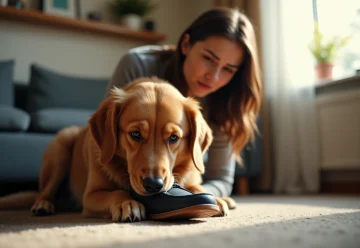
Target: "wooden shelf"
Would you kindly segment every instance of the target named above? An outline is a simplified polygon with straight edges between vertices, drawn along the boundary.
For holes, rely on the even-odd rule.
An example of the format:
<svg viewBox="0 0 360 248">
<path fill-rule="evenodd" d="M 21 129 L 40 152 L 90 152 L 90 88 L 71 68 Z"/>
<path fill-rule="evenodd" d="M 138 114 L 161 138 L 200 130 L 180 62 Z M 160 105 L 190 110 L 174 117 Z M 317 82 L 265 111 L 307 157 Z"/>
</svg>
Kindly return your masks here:
<svg viewBox="0 0 360 248">
<path fill-rule="evenodd" d="M 119 26 L 112 24 L 74 19 L 58 16 L 46 14 L 36 10 L 24 9 L 18 9 L 11 7 L 0 7 L 0 19 L 26 23 L 33 24 L 41 26 L 45 26 L 53 28 L 80 31 L 94 34 L 95 35 L 100 35 L 116 37 L 124 39 L 130 39 L 140 41 L 147 43 L 156 43 L 165 40 L 166 36 L 165 35 L 147 31 L 137 31 L 128 29 L 124 27 Z"/>
</svg>

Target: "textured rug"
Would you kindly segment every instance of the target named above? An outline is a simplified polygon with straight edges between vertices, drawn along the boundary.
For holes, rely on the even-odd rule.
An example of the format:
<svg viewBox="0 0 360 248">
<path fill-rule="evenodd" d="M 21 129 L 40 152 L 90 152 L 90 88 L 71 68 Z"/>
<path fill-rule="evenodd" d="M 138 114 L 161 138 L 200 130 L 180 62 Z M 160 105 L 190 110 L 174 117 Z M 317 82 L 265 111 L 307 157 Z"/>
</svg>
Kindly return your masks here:
<svg viewBox="0 0 360 248">
<path fill-rule="evenodd" d="M 195 247 L 268 247 L 342 247 L 351 248 L 360 247 L 360 197 L 325 196 L 250 196 L 248 197 L 236 197 L 237 208 L 231 211 L 231 216 L 219 218 L 196 219 L 187 221 L 168 222 L 148 221 L 133 223 L 114 223 L 106 219 L 84 219 L 77 213 L 60 213 L 50 217 L 34 217 L 27 211 L 0 211 L 0 248 L 23 247 L 107 247 L 111 248 L 130 247 L 182 248 Z"/>
</svg>

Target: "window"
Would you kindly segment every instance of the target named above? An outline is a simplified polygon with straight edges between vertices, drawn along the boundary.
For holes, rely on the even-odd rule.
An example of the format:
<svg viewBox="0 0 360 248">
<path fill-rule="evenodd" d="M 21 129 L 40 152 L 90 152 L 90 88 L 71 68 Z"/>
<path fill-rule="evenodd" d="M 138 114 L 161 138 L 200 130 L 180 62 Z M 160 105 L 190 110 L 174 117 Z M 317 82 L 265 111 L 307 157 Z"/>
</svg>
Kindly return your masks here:
<svg viewBox="0 0 360 248">
<path fill-rule="evenodd" d="M 337 78 L 352 76 L 360 69 L 360 0 L 313 0 L 314 10 L 314 14 L 315 20 L 317 15 L 319 27 L 320 31 L 327 37 L 338 35 L 344 37 L 349 35 L 352 37 L 346 47 L 341 50 L 334 67 L 334 77 Z"/>
</svg>

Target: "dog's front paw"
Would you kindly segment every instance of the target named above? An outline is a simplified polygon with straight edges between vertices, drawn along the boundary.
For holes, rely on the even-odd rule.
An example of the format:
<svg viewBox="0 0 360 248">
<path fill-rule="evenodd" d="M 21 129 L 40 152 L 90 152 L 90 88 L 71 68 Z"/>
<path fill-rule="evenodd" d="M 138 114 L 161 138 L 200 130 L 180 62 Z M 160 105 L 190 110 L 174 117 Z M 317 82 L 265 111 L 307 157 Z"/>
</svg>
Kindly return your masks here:
<svg viewBox="0 0 360 248">
<path fill-rule="evenodd" d="M 235 209 L 236 207 L 236 202 L 230 197 L 222 197 L 220 198 L 226 202 L 229 209 Z"/>
<path fill-rule="evenodd" d="M 236 207 L 236 202 L 230 197 L 216 197 L 216 201 L 218 206 L 219 206 L 220 210 L 220 214 L 215 216 L 218 216 L 216 217 L 224 216 L 228 216 L 230 212 L 229 209 L 235 209 Z"/>
<path fill-rule="evenodd" d="M 115 222 L 134 222 L 144 220 L 146 219 L 146 214 L 144 205 L 134 200 L 127 200 L 119 204 L 115 205 L 111 207 L 111 211 L 112 219 Z"/>
<path fill-rule="evenodd" d="M 216 217 L 224 216 L 228 216 L 229 214 L 229 208 L 227 202 L 223 199 L 221 198 L 223 197 L 216 197 L 216 201 L 218 206 L 219 206 L 220 212 Z"/>
<path fill-rule="evenodd" d="M 51 215 L 55 213 L 55 208 L 53 203 L 47 200 L 39 200 L 35 202 L 31 209 L 31 212 L 36 216 L 46 216 Z"/>
</svg>

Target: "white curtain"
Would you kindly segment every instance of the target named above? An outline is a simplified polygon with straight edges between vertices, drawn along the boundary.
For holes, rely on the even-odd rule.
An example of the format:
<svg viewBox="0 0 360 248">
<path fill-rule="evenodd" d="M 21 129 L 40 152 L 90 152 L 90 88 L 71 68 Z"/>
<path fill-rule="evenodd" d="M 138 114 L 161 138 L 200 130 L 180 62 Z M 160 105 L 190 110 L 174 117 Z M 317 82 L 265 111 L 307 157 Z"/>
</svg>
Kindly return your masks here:
<svg viewBox="0 0 360 248">
<path fill-rule="evenodd" d="M 319 189 L 319 154 L 316 115 L 313 60 L 307 46 L 311 39 L 313 29 L 312 18 L 312 0 L 307 0 L 261 0 L 261 38 L 262 44 L 265 97 L 270 107 L 271 129 L 274 175 L 274 192 L 294 194 L 307 193 L 316 193 Z"/>
</svg>

